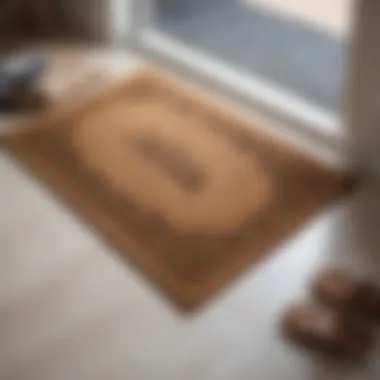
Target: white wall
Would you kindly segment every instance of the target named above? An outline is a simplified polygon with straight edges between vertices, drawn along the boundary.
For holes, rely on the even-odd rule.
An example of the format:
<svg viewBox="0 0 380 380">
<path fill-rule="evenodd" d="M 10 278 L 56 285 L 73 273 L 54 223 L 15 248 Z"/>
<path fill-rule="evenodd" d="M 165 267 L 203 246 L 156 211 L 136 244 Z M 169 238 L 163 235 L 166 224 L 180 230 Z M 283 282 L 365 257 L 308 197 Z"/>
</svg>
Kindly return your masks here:
<svg viewBox="0 0 380 380">
<path fill-rule="evenodd" d="M 350 139 L 350 145 L 355 162 L 361 169 L 370 170 L 380 176 L 380 52 L 379 48 L 380 22 L 380 2 L 376 0 L 358 0 L 356 6 L 356 23 L 353 32 L 353 38 L 349 69 L 347 75 L 347 85 L 344 94 L 346 100 L 345 117 Z"/>
</svg>

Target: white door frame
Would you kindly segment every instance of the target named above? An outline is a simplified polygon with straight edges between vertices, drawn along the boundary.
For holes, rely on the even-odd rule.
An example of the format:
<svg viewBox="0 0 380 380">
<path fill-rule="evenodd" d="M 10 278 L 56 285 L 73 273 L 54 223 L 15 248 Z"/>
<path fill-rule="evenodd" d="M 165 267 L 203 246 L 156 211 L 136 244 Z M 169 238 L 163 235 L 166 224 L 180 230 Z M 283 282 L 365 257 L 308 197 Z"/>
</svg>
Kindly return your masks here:
<svg viewBox="0 0 380 380">
<path fill-rule="evenodd" d="M 343 112 L 344 125 L 347 131 L 348 140 L 349 156 L 358 170 L 368 172 L 380 177 L 380 43 L 379 39 L 380 33 L 380 2 L 375 0 L 357 0 L 354 14 L 355 18 L 348 68 L 346 78 L 344 95 L 345 105 Z"/>
<path fill-rule="evenodd" d="M 380 119 L 378 110 L 374 101 L 376 95 L 380 100 L 380 85 L 374 90 L 374 81 L 380 78 L 380 51 L 377 47 L 377 35 L 380 35 L 380 0 L 357 0 L 354 16 L 356 20 L 352 34 L 353 41 L 347 66 L 346 81 L 344 85 L 344 97 L 345 105 L 341 115 L 333 115 L 318 107 L 279 88 L 274 84 L 235 69 L 160 32 L 154 28 L 155 0 L 132 0 L 133 23 L 129 37 L 140 50 L 168 63 L 176 65 L 204 83 L 215 86 L 227 94 L 234 94 L 244 105 L 264 113 L 266 118 L 272 119 L 276 123 L 292 129 L 302 136 L 348 156 L 353 165 L 361 164 L 361 169 L 375 168 L 380 154 L 376 152 L 377 142 L 380 147 L 380 132 L 376 135 L 375 124 Z M 378 65 L 370 64 L 377 61 Z M 380 174 L 380 161 L 378 167 Z"/>
</svg>

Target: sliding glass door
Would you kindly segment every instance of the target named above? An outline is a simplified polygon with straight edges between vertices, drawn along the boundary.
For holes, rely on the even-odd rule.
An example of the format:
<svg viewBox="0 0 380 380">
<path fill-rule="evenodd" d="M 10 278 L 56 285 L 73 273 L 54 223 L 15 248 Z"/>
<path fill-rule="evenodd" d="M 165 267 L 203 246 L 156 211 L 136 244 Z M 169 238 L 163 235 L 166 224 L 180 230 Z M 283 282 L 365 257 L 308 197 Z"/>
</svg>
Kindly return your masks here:
<svg viewBox="0 0 380 380">
<path fill-rule="evenodd" d="M 138 0 L 140 11 L 140 42 L 152 49 L 181 62 L 185 66 L 192 65 L 198 69 L 231 85 L 235 85 L 249 96 L 273 109 L 275 113 L 287 114 L 292 120 L 301 119 L 307 124 L 308 116 L 316 131 L 334 138 L 341 138 L 342 131 L 339 127 L 338 115 L 341 107 L 341 93 L 347 48 L 347 39 L 350 23 L 350 0 L 321 0 L 317 2 L 306 2 L 299 0 Z"/>
</svg>

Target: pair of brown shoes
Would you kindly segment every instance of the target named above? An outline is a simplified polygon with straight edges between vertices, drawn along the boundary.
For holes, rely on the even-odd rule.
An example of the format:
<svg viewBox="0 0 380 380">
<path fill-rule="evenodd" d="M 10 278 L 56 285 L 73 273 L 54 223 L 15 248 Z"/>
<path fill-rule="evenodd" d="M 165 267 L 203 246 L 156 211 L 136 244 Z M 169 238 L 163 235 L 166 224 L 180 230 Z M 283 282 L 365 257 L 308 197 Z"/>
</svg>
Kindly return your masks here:
<svg viewBox="0 0 380 380">
<path fill-rule="evenodd" d="M 370 283 L 359 280 L 342 271 L 334 269 L 327 269 L 317 275 L 311 285 L 311 292 L 315 302 L 311 304 L 292 306 L 284 313 L 282 320 L 283 331 L 291 340 L 308 348 L 314 349 L 323 354 L 327 354 L 349 359 L 364 359 L 375 345 L 374 322 L 380 322 L 380 290 Z"/>
</svg>

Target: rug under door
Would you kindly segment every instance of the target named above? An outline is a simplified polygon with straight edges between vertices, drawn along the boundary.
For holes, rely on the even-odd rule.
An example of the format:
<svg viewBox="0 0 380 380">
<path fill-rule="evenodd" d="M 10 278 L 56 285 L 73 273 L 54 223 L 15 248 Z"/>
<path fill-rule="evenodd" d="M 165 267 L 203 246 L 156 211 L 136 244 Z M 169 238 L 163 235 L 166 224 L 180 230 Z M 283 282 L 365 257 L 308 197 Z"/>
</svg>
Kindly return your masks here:
<svg viewBox="0 0 380 380">
<path fill-rule="evenodd" d="M 185 83 L 157 71 L 146 69 L 124 80 L 85 103 L 72 108 L 54 112 L 30 126 L 27 130 L 8 137 L 4 140 L 5 145 L 14 155 L 81 215 L 126 258 L 134 263 L 181 308 L 191 310 L 241 272 L 243 268 L 250 266 L 267 256 L 273 249 L 320 210 L 345 192 L 351 182 L 344 173 L 329 167 L 271 136 L 233 112 L 217 105 L 206 96 L 187 87 Z"/>
</svg>

